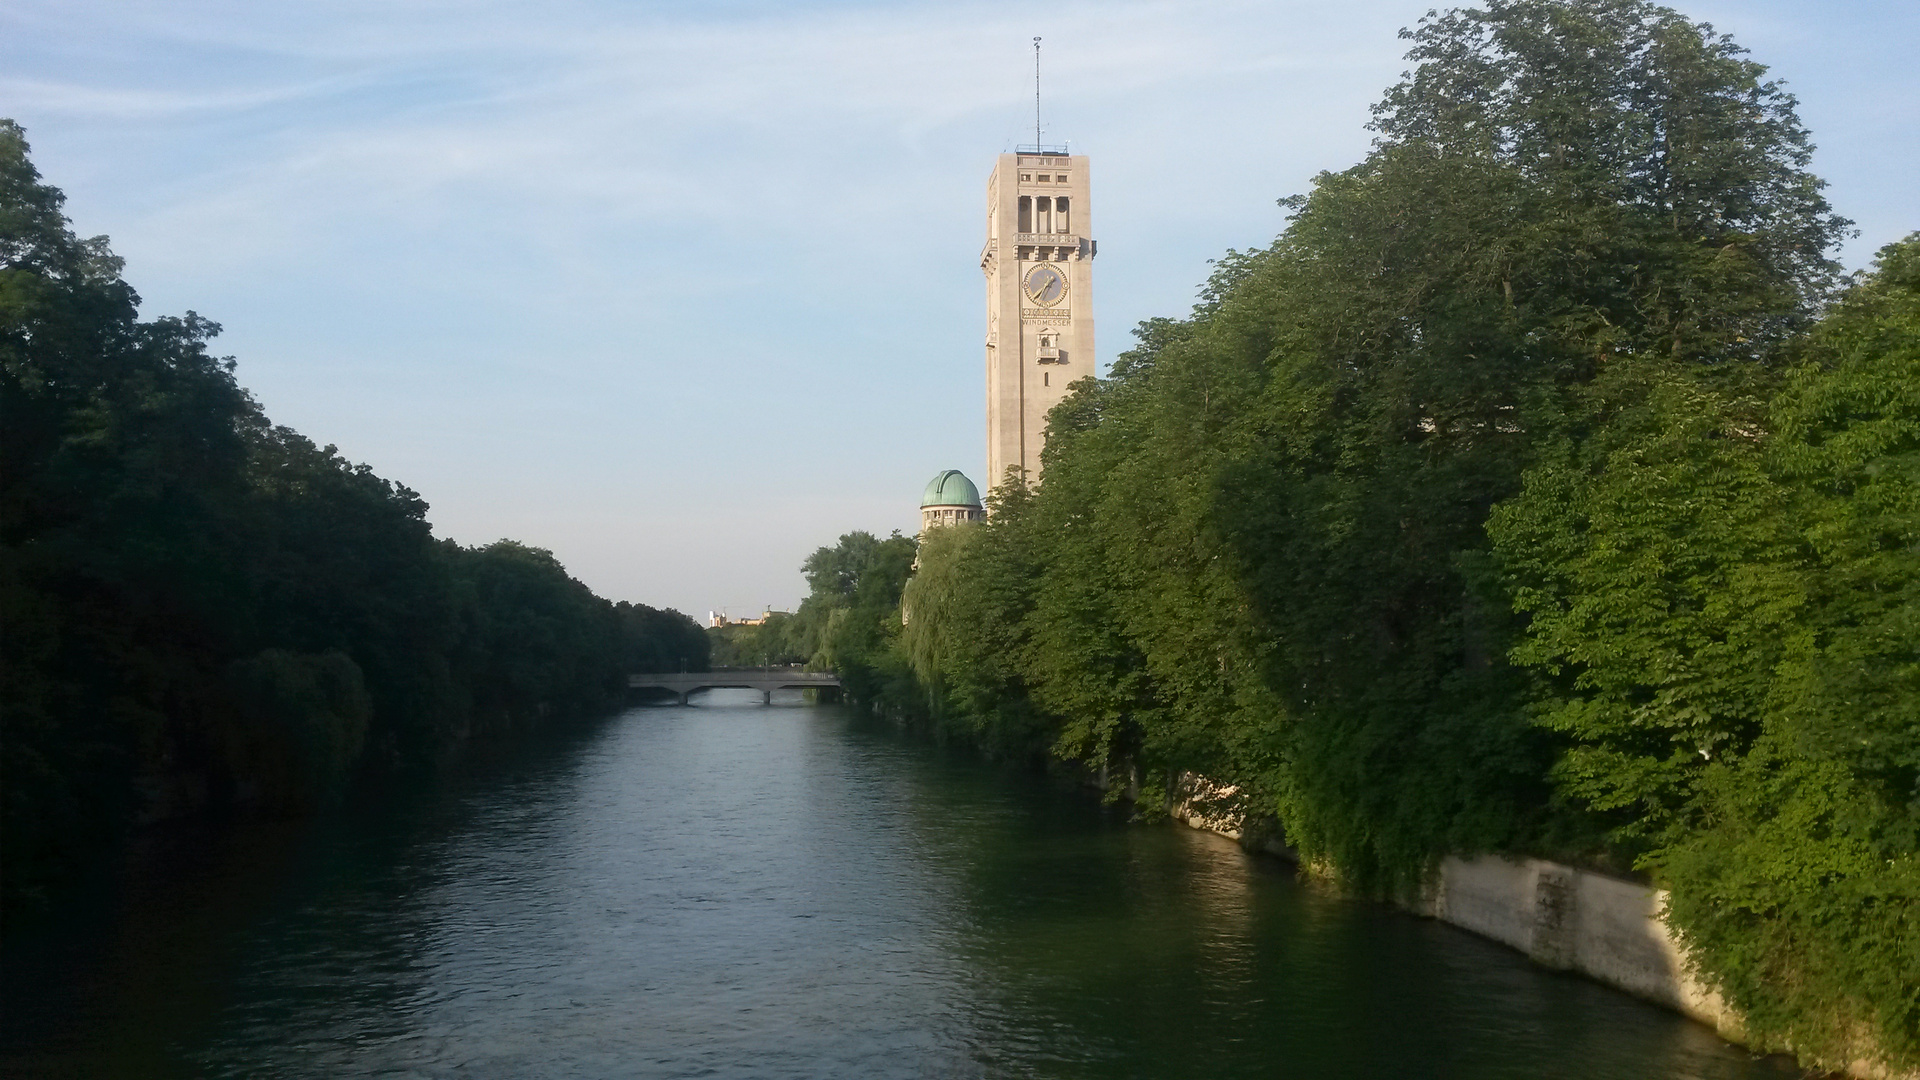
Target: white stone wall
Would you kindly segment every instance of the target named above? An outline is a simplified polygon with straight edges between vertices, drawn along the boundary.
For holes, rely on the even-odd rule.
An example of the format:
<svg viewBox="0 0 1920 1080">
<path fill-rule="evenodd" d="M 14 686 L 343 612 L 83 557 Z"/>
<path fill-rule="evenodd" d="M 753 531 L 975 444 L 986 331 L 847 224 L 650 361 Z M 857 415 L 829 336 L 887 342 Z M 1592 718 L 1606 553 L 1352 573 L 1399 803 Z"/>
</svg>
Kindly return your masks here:
<svg viewBox="0 0 1920 1080">
<path fill-rule="evenodd" d="M 1736 1042 L 1744 1035 L 1740 1022 L 1717 994 L 1703 987 L 1686 972 L 1679 945 L 1663 920 L 1665 893 L 1645 886 L 1543 860 L 1482 856 L 1471 859 L 1445 858 L 1422 913 L 1515 947 L 1545 966 L 1576 971 L 1640 997 L 1670 1007 L 1708 1024 Z"/>
<path fill-rule="evenodd" d="M 1745 1033 L 1739 1014 L 1687 972 L 1679 942 L 1664 921 L 1666 891 L 1545 860 L 1481 856 L 1468 859 L 1448 857 L 1414 910 L 1520 950 L 1544 966 L 1573 971 L 1706 1023 L 1731 1042 L 1744 1043 Z M 1241 840 L 1246 823 L 1234 803 L 1235 788 L 1185 773 L 1176 780 L 1169 811 L 1187 825 Z M 1848 1069 L 1850 1075 L 1877 1080 L 1920 1080 L 1920 1072 L 1897 1076 L 1861 1060 Z M 1274 840 L 1253 845 L 1280 855 L 1286 851 Z"/>
</svg>

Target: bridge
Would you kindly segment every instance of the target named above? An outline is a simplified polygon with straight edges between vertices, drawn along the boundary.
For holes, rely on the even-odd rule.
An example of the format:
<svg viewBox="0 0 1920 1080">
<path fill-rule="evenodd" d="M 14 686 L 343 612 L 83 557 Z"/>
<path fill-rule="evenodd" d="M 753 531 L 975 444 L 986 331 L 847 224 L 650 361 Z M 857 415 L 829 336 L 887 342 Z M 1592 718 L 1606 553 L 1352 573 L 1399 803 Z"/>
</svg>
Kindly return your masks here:
<svg viewBox="0 0 1920 1080">
<path fill-rule="evenodd" d="M 688 705 L 691 694 L 707 689 L 745 689 L 762 691 L 763 703 L 770 704 L 773 690 L 841 688 L 839 677 L 831 672 L 808 672 L 790 668 L 728 668 L 706 672 L 652 673 L 631 674 L 629 678 L 629 689 L 659 689 L 678 694 L 680 705 Z"/>
</svg>

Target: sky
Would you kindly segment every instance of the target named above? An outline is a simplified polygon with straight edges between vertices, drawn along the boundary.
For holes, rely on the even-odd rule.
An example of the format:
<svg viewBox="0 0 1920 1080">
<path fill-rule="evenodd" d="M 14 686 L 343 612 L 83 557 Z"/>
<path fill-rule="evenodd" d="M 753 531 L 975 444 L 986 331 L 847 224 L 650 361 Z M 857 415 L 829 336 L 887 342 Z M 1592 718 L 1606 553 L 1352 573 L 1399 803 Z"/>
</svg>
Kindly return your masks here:
<svg viewBox="0 0 1920 1080">
<path fill-rule="evenodd" d="M 1145 318 L 1186 315 L 1213 257 L 1269 243 L 1285 224 L 1278 201 L 1366 154 L 1368 108 L 1407 66 L 1398 30 L 1418 22 L 1431 0 L 971 3 L 406 0 L 10 0 L 0 8 L 0 112 L 22 123 L 44 178 L 65 191 L 76 232 L 109 235 L 150 317 L 194 310 L 225 327 L 216 344 L 271 417 L 423 494 L 437 533 L 473 545 L 507 537 L 550 550 L 599 594 L 689 612 L 793 609 L 805 591 L 800 561 L 849 530 L 914 532 L 921 489 L 943 468 L 984 478 L 984 184 L 997 154 L 1034 138 L 1032 36 L 1043 36 L 1043 138 L 1090 156 L 1097 359 L 1103 371 Z M 1730 34 L 1798 95 L 1831 203 L 1860 228 L 1840 256 L 1850 269 L 1920 225 L 1920 2 L 1911 0 L 1715 0 L 1676 6 Z"/>
</svg>

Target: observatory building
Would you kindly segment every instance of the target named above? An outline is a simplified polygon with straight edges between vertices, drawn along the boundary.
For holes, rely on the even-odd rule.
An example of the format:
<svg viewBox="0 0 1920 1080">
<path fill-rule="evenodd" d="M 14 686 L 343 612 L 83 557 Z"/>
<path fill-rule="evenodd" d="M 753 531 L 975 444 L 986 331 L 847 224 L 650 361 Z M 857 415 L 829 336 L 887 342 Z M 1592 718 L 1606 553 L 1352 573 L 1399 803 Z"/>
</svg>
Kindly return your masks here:
<svg viewBox="0 0 1920 1080">
<path fill-rule="evenodd" d="M 921 507 L 921 535 L 935 527 L 981 520 L 985 516 L 979 493 L 974 484 L 959 471 L 950 469 L 942 472 L 930 481 L 925 490 Z"/>
</svg>

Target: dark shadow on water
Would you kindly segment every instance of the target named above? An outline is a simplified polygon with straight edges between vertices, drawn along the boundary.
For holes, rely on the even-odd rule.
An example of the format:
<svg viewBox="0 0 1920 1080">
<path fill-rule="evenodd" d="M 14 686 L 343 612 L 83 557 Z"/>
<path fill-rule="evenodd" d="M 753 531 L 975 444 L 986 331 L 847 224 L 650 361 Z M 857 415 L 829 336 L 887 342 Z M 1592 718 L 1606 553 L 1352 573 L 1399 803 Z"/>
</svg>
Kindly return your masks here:
<svg viewBox="0 0 1920 1080">
<path fill-rule="evenodd" d="M 248 937 L 242 931 L 297 911 L 327 907 L 331 892 L 384 870 L 391 876 L 420 839 L 460 828 L 463 795 L 522 780 L 563 775 L 613 717 L 556 723 L 546 730 L 507 732 L 436 767 L 411 769 L 367 781 L 341 804 L 297 820 L 214 814 L 151 826 L 130 839 L 112 862 L 62 897 L 54 910 L 12 927 L 0 955 L 0 1077 L 188 1077 L 202 1074 L 172 1052 L 203 1040 L 219 1015 L 236 1005 L 236 974 L 247 962 Z M 365 927 L 334 927 L 343 949 L 364 948 Z M 407 934 L 388 931 L 380 936 L 404 948 Z M 396 954 L 391 967 L 405 969 L 404 956 Z"/>
<path fill-rule="evenodd" d="M 444 772 L 418 775 L 310 821 L 182 827 L 149 836 L 113 881 L 5 953 L 0 1074 L 25 1077 L 647 1077 L 1438 1078 L 1442 1080 L 1773 1080 L 1798 1074 L 1779 1061 L 1756 1061 L 1691 1022 L 1585 981 L 1540 970 L 1507 948 L 1381 906 L 1344 901 L 1298 883 L 1290 867 L 1180 826 L 1144 826 L 1075 785 L 909 738 L 836 709 L 716 691 L 684 707 L 638 707 L 608 721 L 494 744 Z"/>
</svg>

